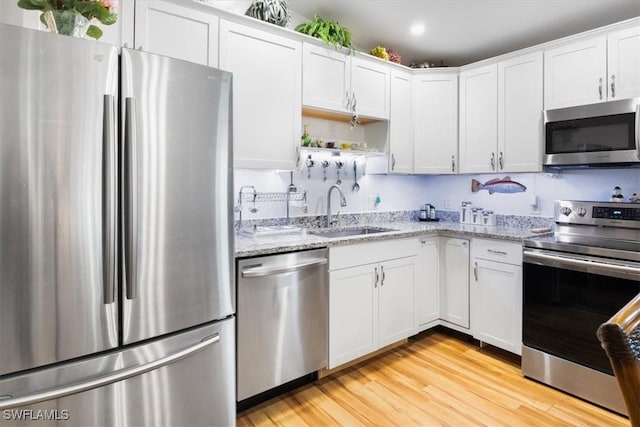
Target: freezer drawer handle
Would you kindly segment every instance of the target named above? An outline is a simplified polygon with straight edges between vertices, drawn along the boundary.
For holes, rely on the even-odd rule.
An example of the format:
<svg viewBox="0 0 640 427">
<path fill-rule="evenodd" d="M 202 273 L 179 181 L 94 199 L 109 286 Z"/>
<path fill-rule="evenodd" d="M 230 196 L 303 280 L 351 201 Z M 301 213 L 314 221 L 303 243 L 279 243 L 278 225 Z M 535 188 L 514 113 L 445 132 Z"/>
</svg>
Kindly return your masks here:
<svg viewBox="0 0 640 427">
<path fill-rule="evenodd" d="M 104 304 L 114 304 L 115 296 L 116 260 L 116 202 L 116 178 L 115 174 L 117 158 L 115 141 L 117 132 L 115 120 L 115 100 L 113 95 L 104 95 L 103 104 L 103 184 L 103 245 L 103 298 Z"/>
<path fill-rule="evenodd" d="M 305 262 L 293 265 L 289 265 L 277 266 L 269 268 L 256 268 L 246 269 L 242 271 L 242 278 L 255 278 L 287 273 L 304 270 L 317 266 L 327 264 L 327 258 L 323 258 L 321 259 L 315 259 Z"/>
<path fill-rule="evenodd" d="M 204 349 L 208 346 L 218 342 L 221 339 L 218 333 L 204 339 L 193 345 L 162 358 L 143 365 L 124 369 L 78 383 L 63 385 L 54 389 L 46 389 L 28 394 L 30 395 L 14 397 L 7 400 L 0 399 L 0 410 L 10 409 L 17 407 L 31 405 L 42 402 L 55 399 L 101 387 L 155 370 L 187 357 Z"/>
<path fill-rule="evenodd" d="M 131 300 L 137 298 L 137 288 L 136 284 L 137 268 L 137 196 L 137 174 L 136 143 L 135 100 L 129 97 L 125 99 L 125 147 L 126 165 L 124 179 L 125 195 L 125 237 L 126 241 L 125 246 L 126 298 Z"/>
</svg>

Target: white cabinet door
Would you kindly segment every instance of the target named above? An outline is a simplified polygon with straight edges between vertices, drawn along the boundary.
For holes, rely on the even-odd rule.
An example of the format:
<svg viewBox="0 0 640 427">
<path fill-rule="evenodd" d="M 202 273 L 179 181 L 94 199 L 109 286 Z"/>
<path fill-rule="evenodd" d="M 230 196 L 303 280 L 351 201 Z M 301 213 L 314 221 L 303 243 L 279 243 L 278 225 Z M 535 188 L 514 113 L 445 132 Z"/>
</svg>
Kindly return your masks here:
<svg viewBox="0 0 640 427">
<path fill-rule="evenodd" d="M 376 350 L 378 342 L 378 291 L 376 279 L 377 263 L 338 270 L 330 272 L 329 313 L 329 361 L 328 365 L 330 369 Z"/>
<path fill-rule="evenodd" d="M 607 37 L 608 47 L 608 90 L 609 100 L 623 99 L 627 98 L 640 97 L 640 26 L 609 33 Z"/>
<path fill-rule="evenodd" d="M 497 64 L 491 64 L 484 66 L 460 72 L 460 172 L 466 173 L 496 172 L 497 164 Z"/>
<path fill-rule="evenodd" d="M 302 47 L 300 42 L 232 22 L 220 20 L 220 68 L 233 73 L 233 134 L 234 168 L 275 169 L 291 170 L 296 168 L 297 148 L 301 133 L 301 77 Z"/>
<path fill-rule="evenodd" d="M 542 170 L 543 128 L 542 112 L 543 106 L 543 52 L 535 52 L 504 61 L 498 62 L 498 153 L 497 170 L 507 172 L 533 172 Z"/>
<path fill-rule="evenodd" d="M 391 344 L 414 334 L 416 330 L 414 326 L 414 299 L 416 272 L 416 256 L 386 261 L 379 265 L 380 270 L 379 295 L 378 301 L 379 307 L 378 313 L 379 321 L 379 347 Z"/>
<path fill-rule="evenodd" d="M 359 115 L 375 118 L 384 119 L 389 119 L 389 114 L 390 102 L 389 98 L 390 92 L 390 69 L 388 65 L 377 60 L 355 56 L 351 58 L 351 82 L 352 106 Z"/>
<path fill-rule="evenodd" d="M 520 355 L 522 339 L 522 266 L 514 265 L 479 259 L 474 259 L 472 284 L 471 285 L 473 298 L 471 303 L 474 337 L 481 341 Z"/>
<path fill-rule="evenodd" d="M 458 144 L 458 76 L 453 74 L 418 74 L 414 76 L 413 105 L 415 153 L 414 168 L 415 173 L 422 174 L 451 174 L 457 172 Z"/>
<path fill-rule="evenodd" d="M 404 71 L 393 69 L 391 72 L 391 95 L 389 130 L 389 142 L 390 146 L 389 153 L 389 171 L 392 173 L 408 174 L 413 173 L 414 151 L 414 142 L 412 124 L 412 110 L 411 106 L 412 88 L 412 78 L 410 73 Z"/>
<path fill-rule="evenodd" d="M 440 240 L 437 236 L 433 238 L 420 238 L 421 249 L 418 256 L 415 292 L 415 311 L 416 327 L 419 331 L 425 325 L 436 320 L 440 317 L 440 267 L 439 263 L 440 255 Z"/>
<path fill-rule="evenodd" d="M 218 17 L 212 14 L 199 11 L 184 6 L 177 2 L 162 0 L 141 0 L 135 2 L 135 48 L 142 50 L 213 67 L 218 67 Z"/>
<path fill-rule="evenodd" d="M 329 49 L 304 42 L 303 47 L 303 85 L 302 102 L 304 106 L 347 113 L 347 100 L 350 95 L 351 87 L 351 64 L 350 57 L 343 53 L 334 49 Z"/>
<path fill-rule="evenodd" d="M 351 114 L 355 101 L 355 110 L 360 115 L 380 119 L 388 119 L 390 104 L 390 71 L 389 66 L 375 59 L 348 55 L 340 51 L 311 44 L 305 43 L 303 47 L 303 90 L 302 101 L 305 107 L 314 108 Z"/>
<path fill-rule="evenodd" d="M 469 241 L 465 239 L 451 238 L 441 238 L 441 261 L 440 318 L 450 323 L 467 329 L 470 327 L 469 304 Z"/>
<path fill-rule="evenodd" d="M 571 44 L 552 49 L 544 52 L 544 109 L 550 109 L 602 102 L 607 99 L 607 64 L 607 42 L 606 35 L 592 39 Z"/>
</svg>

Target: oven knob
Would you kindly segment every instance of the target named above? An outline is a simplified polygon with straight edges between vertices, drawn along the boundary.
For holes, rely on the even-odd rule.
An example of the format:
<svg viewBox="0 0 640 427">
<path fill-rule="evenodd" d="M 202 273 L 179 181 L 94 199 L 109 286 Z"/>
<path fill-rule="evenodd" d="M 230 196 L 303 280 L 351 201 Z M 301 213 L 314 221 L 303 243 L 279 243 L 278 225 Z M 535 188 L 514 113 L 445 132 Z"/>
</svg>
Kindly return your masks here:
<svg viewBox="0 0 640 427">
<path fill-rule="evenodd" d="M 560 208 L 560 213 L 566 216 L 569 216 L 572 211 L 570 207 L 565 207 L 567 206 Z"/>
<path fill-rule="evenodd" d="M 580 208 L 577 213 L 578 213 L 579 216 L 584 217 L 586 215 L 587 211 L 585 208 Z"/>
</svg>

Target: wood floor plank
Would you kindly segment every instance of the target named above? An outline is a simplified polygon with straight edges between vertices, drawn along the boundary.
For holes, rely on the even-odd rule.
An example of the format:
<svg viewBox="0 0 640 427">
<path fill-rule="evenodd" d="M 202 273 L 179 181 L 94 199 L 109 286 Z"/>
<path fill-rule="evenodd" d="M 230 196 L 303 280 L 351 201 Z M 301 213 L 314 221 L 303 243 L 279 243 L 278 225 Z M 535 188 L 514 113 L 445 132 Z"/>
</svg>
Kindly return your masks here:
<svg viewBox="0 0 640 427">
<path fill-rule="evenodd" d="M 486 348 L 481 348 L 456 334 L 452 335 L 437 331 L 424 333 L 404 345 L 326 377 L 238 414 L 237 423 L 239 427 L 260 426 L 354 426 L 492 426 L 629 426 L 628 419 L 522 376 L 517 356 Z"/>
</svg>

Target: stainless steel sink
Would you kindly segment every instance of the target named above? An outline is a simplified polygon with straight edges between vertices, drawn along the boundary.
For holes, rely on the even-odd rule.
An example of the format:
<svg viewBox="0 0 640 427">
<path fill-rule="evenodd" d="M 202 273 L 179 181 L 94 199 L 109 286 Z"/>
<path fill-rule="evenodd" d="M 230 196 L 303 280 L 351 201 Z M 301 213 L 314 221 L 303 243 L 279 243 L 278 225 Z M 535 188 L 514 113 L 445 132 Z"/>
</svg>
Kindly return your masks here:
<svg viewBox="0 0 640 427">
<path fill-rule="evenodd" d="M 355 228 L 337 229 L 325 229 L 311 230 L 307 233 L 322 237 L 331 238 L 354 236 L 374 234 L 386 232 L 396 231 L 396 230 L 387 228 L 377 227 L 353 227 Z"/>
</svg>

